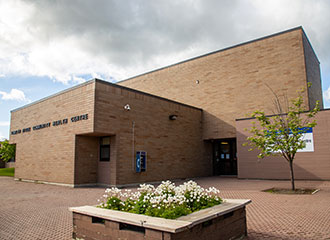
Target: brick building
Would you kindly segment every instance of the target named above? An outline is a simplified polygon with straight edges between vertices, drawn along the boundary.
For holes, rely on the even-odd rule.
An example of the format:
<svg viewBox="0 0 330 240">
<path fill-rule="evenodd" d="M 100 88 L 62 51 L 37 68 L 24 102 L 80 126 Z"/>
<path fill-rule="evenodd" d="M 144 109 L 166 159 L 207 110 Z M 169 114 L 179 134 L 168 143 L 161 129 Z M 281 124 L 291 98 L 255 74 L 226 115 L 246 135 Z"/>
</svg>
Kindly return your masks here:
<svg viewBox="0 0 330 240">
<path fill-rule="evenodd" d="M 312 108 L 316 100 L 320 101 L 323 109 L 319 62 L 302 28 L 298 27 L 290 30 L 197 57 L 113 84 L 95 79 L 18 109 L 12 111 L 10 141 L 17 145 L 15 178 L 73 185 L 94 184 L 121 185 L 140 182 L 148 182 L 169 179 L 216 175 L 232 175 L 243 178 L 289 178 L 288 169 L 284 161 L 266 160 L 260 164 L 255 155 L 250 154 L 240 145 L 246 135 L 242 130 L 250 120 L 244 118 L 256 109 L 262 109 L 271 114 L 273 106 L 270 88 L 278 94 L 285 94 L 289 98 L 296 96 L 296 90 L 307 87 L 308 82 L 313 83 L 304 96 L 306 108 Z M 319 115 L 320 121 L 314 132 L 315 151 L 311 153 L 298 153 L 298 179 L 330 179 L 330 145 L 329 120 L 330 111 L 323 110 Z M 272 172 L 276 168 L 282 173 L 278 176 Z"/>
</svg>

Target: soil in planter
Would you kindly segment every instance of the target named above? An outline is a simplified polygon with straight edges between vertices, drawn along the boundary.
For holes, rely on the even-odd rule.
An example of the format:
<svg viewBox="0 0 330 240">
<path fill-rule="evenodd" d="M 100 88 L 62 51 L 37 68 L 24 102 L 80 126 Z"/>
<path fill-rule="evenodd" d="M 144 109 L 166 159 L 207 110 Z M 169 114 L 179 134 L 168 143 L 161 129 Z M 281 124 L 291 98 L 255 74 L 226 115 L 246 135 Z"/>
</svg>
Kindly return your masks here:
<svg viewBox="0 0 330 240">
<path fill-rule="evenodd" d="M 278 188 L 272 188 L 264 190 L 261 191 L 270 193 L 279 194 L 311 194 L 309 195 L 314 194 L 319 191 L 317 189 L 299 188 L 294 190 L 294 191 L 290 189 Z"/>
</svg>

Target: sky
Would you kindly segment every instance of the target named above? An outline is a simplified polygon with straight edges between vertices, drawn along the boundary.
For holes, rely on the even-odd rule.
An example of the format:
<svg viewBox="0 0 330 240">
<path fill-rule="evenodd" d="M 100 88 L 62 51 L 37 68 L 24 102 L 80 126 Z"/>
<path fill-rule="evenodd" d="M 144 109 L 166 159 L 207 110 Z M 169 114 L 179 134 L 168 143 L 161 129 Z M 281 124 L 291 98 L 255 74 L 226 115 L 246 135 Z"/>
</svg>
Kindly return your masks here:
<svg viewBox="0 0 330 240">
<path fill-rule="evenodd" d="M 96 77 L 111 82 L 115 82 L 174 63 L 213 51 L 299 26 L 303 27 L 320 61 L 324 106 L 330 109 L 330 1 L 326 0 L 171 0 L 128 0 L 124 1 L 114 0 L 30 0 L 0 0 L 0 139 L 9 137 L 10 111 L 14 109 Z"/>
</svg>

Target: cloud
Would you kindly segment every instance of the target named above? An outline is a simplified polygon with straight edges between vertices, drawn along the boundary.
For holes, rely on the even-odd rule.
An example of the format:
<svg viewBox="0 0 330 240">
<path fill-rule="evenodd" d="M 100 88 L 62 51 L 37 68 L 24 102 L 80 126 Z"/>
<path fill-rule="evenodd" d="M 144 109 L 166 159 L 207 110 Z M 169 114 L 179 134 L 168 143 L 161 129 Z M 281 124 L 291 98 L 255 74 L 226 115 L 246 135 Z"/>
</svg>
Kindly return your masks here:
<svg viewBox="0 0 330 240">
<path fill-rule="evenodd" d="M 325 100 L 330 102 L 330 86 L 328 89 L 323 92 L 323 95 Z"/>
<path fill-rule="evenodd" d="M 10 122 L 8 121 L 0 121 L 0 126 L 9 126 L 10 124 Z"/>
<path fill-rule="evenodd" d="M 1 91 L 0 90 L 0 95 L 2 95 L 2 100 L 15 100 L 25 102 L 29 102 L 30 100 L 26 98 L 24 92 L 20 90 L 16 89 L 11 89 L 11 91 L 9 93 Z"/>
<path fill-rule="evenodd" d="M 77 83 L 82 83 L 86 81 L 84 78 L 73 76 L 73 81 Z"/>
<path fill-rule="evenodd" d="M 37 76 L 47 76 L 56 81 L 66 83 L 83 81 L 82 75 L 99 75 L 107 79 L 119 80 L 192 57 L 293 27 L 303 25 L 321 61 L 323 68 L 330 68 L 330 31 L 324 31 L 330 28 L 330 2 L 326 0 L 315 1 L 301 0 L 288 1 L 284 0 L 256 0 L 252 1 L 236 0 L 199 0 L 165 1 L 131 0 L 126 1 L 106 0 L 90 1 L 86 0 L 58 1 L 46 0 L 42 1 L 20 0 L 0 1 L 0 72 L 6 75 L 15 74 Z"/>
<path fill-rule="evenodd" d="M 0 141 L 2 141 L 6 139 L 7 139 L 2 133 L 1 131 L 0 134 Z"/>
</svg>

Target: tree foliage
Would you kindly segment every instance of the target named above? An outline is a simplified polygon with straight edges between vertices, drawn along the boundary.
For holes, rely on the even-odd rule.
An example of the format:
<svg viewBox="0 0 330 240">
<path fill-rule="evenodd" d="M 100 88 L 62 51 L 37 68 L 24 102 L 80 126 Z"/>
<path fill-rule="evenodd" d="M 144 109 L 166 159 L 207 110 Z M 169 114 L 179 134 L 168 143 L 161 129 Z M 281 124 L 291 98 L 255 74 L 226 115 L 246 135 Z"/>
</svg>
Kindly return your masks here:
<svg viewBox="0 0 330 240">
<path fill-rule="evenodd" d="M 266 116 L 263 111 L 255 111 L 251 116 L 257 120 L 252 122 L 252 127 L 248 130 L 251 134 L 251 136 L 247 137 L 248 142 L 243 145 L 250 145 L 249 152 L 257 148 L 260 152 L 258 157 L 261 158 L 272 155 L 281 155 L 289 163 L 291 176 L 292 190 L 295 190 L 293 167 L 293 161 L 298 150 L 304 148 L 306 144 L 303 138 L 303 135 L 308 129 L 316 126 L 315 116 L 319 110 L 319 103 L 317 100 L 315 108 L 307 112 L 304 105 L 302 93 L 303 95 L 304 90 L 298 91 L 298 97 L 288 101 L 286 98 L 286 108 L 285 110 L 278 96 L 273 92 L 275 97 L 274 102 L 276 113 L 272 116 Z"/>
<path fill-rule="evenodd" d="M 0 142 L 1 146 L 0 147 L 0 160 L 1 158 L 4 162 L 8 162 L 10 160 L 15 158 L 16 146 L 12 144 L 11 143 L 10 145 L 8 140 L 3 140 L 5 141 Z"/>
</svg>

